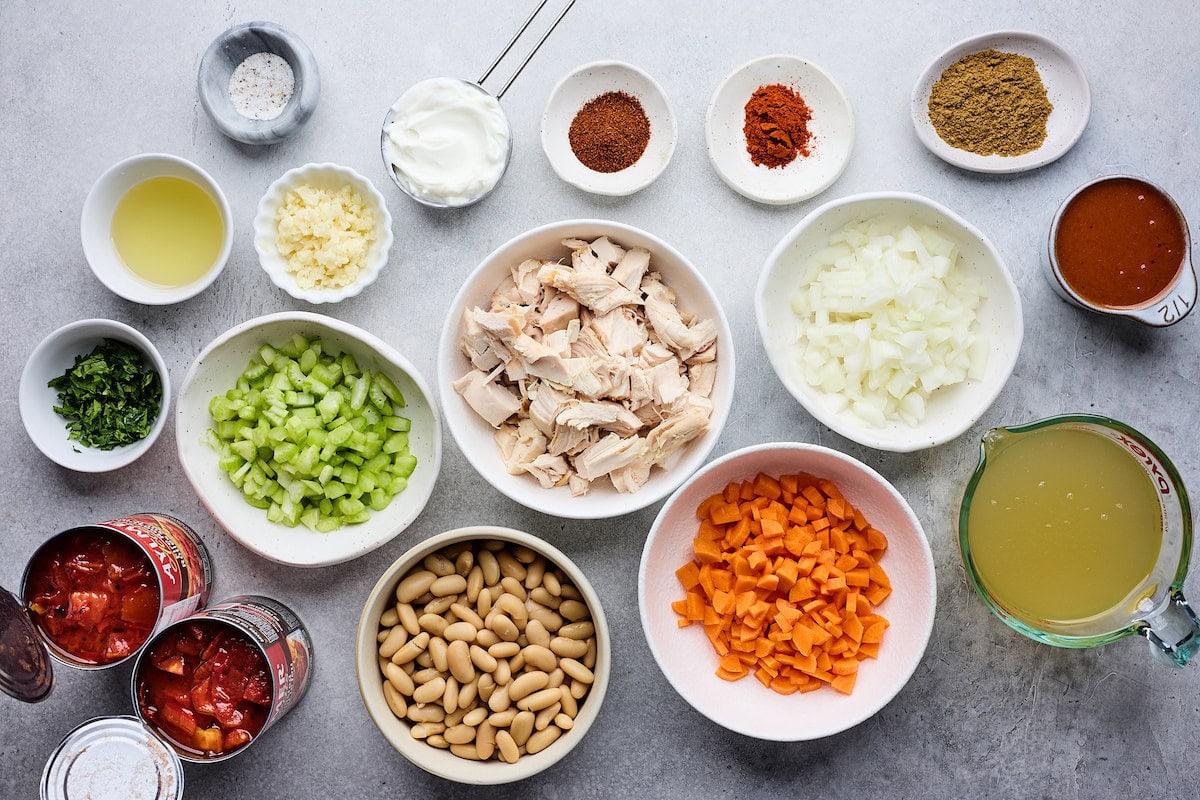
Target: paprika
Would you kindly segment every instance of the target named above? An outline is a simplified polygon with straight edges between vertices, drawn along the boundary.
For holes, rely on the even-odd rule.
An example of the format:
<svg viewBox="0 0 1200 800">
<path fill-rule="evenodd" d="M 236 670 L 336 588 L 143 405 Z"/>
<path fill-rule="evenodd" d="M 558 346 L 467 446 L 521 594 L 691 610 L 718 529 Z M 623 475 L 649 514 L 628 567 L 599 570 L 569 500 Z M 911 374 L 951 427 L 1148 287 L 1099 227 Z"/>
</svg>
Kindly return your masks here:
<svg viewBox="0 0 1200 800">
<path fill-rule="evenodd" d="M 800 156 L 807 157 L 811 153 L 812 136 L 809 126 L 813 112 L 796 90 L 781 84 L 771 84 L 759 87 L 751 96 L 745 107 L 744 133 L 747 151 L 754 164 L 770 168 L 783 167 Z"/>
</svg>

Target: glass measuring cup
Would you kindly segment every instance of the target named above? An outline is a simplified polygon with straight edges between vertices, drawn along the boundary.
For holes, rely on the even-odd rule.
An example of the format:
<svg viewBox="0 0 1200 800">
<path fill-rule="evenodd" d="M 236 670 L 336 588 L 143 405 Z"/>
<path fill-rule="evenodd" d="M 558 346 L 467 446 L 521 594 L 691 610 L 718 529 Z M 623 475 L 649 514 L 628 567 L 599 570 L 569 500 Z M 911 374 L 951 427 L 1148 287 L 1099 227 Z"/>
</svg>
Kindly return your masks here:
<svg viewBox="0 0 1200 800">
<path fill-rule="evenodd" d="M 1062 415 L 1017 426 L 991 429 L 982 437 L 979 462 L 966 488 L 959 516 L 959 543 L 965 569 L 974 589 L 997 617 L 1025 636 L 1057 647 L 1082 648 L 1102 645 L 1136 633 L 1145 636 L 1156 653 L 1178 666 L 1185 666 L 1200 650 L 1200 620 L 1184 598 L 1182 587 L 1190 562 L 1193 520 L 1187 493 L 1179 474 L 1167 456 L 1143 434 L 1118 421 L 1098 415 Z M 1005 449 L 1021 438 L 1054 428 L 1064 428 L 1100 434 L 1115 443 L 1135 458 L 1156 490 L 1161 513 L 1163 541 L 1150 574 L 1119 603 L 1104 612 L 1084 619 L 1067 622 L 1032 619 L 1007 607 L 988 590 L 973 559 L 969 535 L 969 517 L 976 490 L 991 462 Z"/>
</svg>

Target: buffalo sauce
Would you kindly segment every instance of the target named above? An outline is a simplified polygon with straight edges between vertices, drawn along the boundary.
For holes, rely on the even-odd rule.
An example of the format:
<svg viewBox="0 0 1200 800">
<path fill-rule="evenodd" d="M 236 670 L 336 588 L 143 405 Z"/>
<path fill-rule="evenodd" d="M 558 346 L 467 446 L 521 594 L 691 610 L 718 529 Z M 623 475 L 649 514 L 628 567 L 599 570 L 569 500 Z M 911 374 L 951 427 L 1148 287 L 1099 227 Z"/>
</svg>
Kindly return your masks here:
<svg viewBox="0 0 1200 800">
<path fill-rule="evenodd" d="M 1165 193 L 1148 183 L 1134 178 L 1113 177 L 1086 186 L 1068 201 L 1061 215 L 1053 244 L 1055 258 L 1063 280 L 1081 298 L 1092 305 L 1111 308 L 1129 308 L 1142 306 L 1156 299 L 1173 284 L 1183 267 L 1186 248 L 1184 227 L 1178 210 Z"/>
</svg>

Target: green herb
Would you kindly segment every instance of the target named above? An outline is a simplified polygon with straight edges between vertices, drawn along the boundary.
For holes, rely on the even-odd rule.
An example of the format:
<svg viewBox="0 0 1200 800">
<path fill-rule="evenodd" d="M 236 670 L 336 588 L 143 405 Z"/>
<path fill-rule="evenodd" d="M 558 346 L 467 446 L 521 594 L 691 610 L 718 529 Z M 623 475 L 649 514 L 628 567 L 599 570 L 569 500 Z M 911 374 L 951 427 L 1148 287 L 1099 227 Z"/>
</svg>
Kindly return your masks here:
<svg viewBox="0 0 1200 800">
<path fill-rule="evenodd" d="M 58 403 L 53 410 L 68 421 L 69 440 L 78 440 L 84 446 L 107 450 L 133 443 L 147 437 L 160 412 L 162 393 L 161 378 L 155 371 L 146 367 L 138 350 L 122 342 L 106 339 L 87 355 L 76 355 L 74 365 L 61 376 L 50 381 L 47 386 L 58 390 Z"/>
</svg>

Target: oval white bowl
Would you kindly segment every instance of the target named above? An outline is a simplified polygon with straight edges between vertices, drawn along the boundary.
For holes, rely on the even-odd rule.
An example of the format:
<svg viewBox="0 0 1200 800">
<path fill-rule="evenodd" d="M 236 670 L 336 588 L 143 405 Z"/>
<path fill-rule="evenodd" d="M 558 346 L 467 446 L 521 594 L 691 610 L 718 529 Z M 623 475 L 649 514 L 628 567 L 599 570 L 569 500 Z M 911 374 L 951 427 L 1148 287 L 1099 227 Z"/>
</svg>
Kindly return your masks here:
<svg viewBox="0 0 1200 800">
<path fill-rule="evenodd" d="M 933 626 L 937 595 L 932 553 L 920 522 L 898 491 L 873 469 L 842 453 L 821 446 L 796 443 L 770 443 L 738 450 L 708 464 L 679 489 L 662 508 L 644 545 L 638 577 L 638 599 L 642 626 L 652 654 L 672 687 L 694 708 L 715 723 L 743 735 L 774 741 L 802 741 L 833 735 L 861 723 L 882 709 L 908 682 L 923 657 Z M 685 596 L 674 571 L 694 558 L 693 543 L 699 524 L 694 513 L 701 502 L 733 480 L 752 480 L 759 471 L 774 476 L 804 472 L 833 481 L 855 508 L 888 537 L 888 548 L 880 563 L 892 582 L 893 592 L 877 609 L 890 623 L 881 644 L 879 658 L 862 661 L 852 695 L 843 695 L 827 687 L 810 693 L 781 696 L 749 676 L 731 683 L 716 676 L 718 657 L 700 624 L 679 628 L 671 603 Z"/>
<path fill-rule="evenodd" d="M 368 179 L 350 168 L 330 163 L 311 163 L 288 171 L 271 184 L 259 202 L 253 224 L 254 242 L 260 264 L 275 285 L 294 297 L 314 304 L 335 303 L 357 295 L 376 280 L 387 263 L 393 241 L 392 220 L 383 197 Z M 275 243 L 277 230 L 276 215 L 288 192 L 302 184 L 333 190 L 349 184 L 355 189 L 375 214 L 375 238 L 369 247 L 365 261 L 356 281 L 344 287 L 305 289 L 300 288 L 292 274 L 288 272 L 286 260 L 279 253 Z"/>
<path fill-rule="evenodd" d="M 86 260 L 97 279 L 117 295 L 133 302 L 149 305 L 166 305 L 184 301 L 200 293 L 215 281 L 224 268 L 230 254 L 233 233 L 230 207 L 224 194 L 213 178 L 196 164 L 177 156 L 159 153 L 149 153 L 130 157 L 110 167 L 93 185 L 84 202 L 80 221 L 82 246 Z M 159 286 L 139 278 L 125 265 L 112 240 L 111 230 L 113 215 L 122 198 L 135 186 L 147 180 L 159 177 L 172 177 L 184 179 L 198 186 L 214 201 L 220 215 L 223 231 L 221 250 L 210 269 L 194 282 L 180 287 Z"/>
<path fill-rule="evenodd" d="M 811 212 L 780 241 L 768 258 L 759 279 L 755 304 L 758 326 L 770 363 L 786 388 L 816 419 L 838 433 L 861 444 L 881 450 L 909 452 L 939 445 L 958 437 L 982 416 L 1002 390 L 1015 366 L 1024 332 L 1020 296 L 997 250 L 979 230 L 947 208 L 921 195 L 893 192 L 858 194 L 827 203 Z M 984 378 L 940 389 L 927 400 L 927 416 L 915 427 L 898 420 L 879 427 L 868 425 L 850 412 L 832 410 L 827 394 L 808 384 L 794 365 L 800 351 L 796 345 L 800 322 L 791 309 L 791 299 L 800 284 L 809 256 L 826 246 L 830 236 L 848 224 L 887 214 L 930 226 L 959 244 L 959 268 L 980 278 L 986 296 L 978 313 L 978 330 L 989 339 L 988 358 Z"/>
<path fill-rule="evenodd" d="M 598 61 L 582 65 L 565 75 L 552 90 L 543 113 L 541 132 L 542 146 L 553 169 L 567 183 L 594 194 L 613 196 L 629 195 L 648 186 L 664 171 L 672 156 L 677 139 L 676 121 L 663 89 L 649 74 L 630 64 L 614 61 Z M 570 145 L 568 133 L 575 116 L 587 102 L 608 92 L 625 92 L 640 101 L 650 124 L 650 138 L 645 151 L 637 162 L 623 170 L 611 173 L 597 172 L 583 165 L 575 155 Z"/>
<path fill-rule="evenodd" d="M 165 427 L 172 398 L 170 378 L 166 364 L 153 344 L 137 330 L 120 322 L 104 319 L 87 319 L 71 323 L 52 332 L 38 344 L 27 359 L 19 383 L 19 412 L 28 435 L 41 452 L 57 464 L 76 471 L 94 473 L 110 471 L 131 463 L 149 450 Z M 159 374 L 162 385 L 162 399 L 159 413 L 147 437 L 137 442 L 107 451 L 83 446 L 79 442 L 68 439 L 67 422 L 52 409 L 58 403 L 58 391 L 46 385 L 51 379 L 59 377 L 74 364 L 76 355 L 86 355 L 104 339 L 112 339 L 131 345 L 142 353 L 149 366 Z"/>
<path fill-rule="evenodd" d="M 499 491 L 524 506 L 553 516 L 575 519 L 601 519 L 630 513 L 663 499 L 702 464 L 715 445 L 726 422 L 733 395 L 734 367 L 733 339 L 718 298 L 701 274 L 684 256 L 661 239 L 631 226 L 605 220 L 581 219 L 552 223 L 520 234 L 488 255 L 466 280 L 450 306 L 439 344 L 438 381 L 446 422 L 460 449 L 478 472 Z M 618 493 L 606 479 L 596 481 L 586 496 L 572 497 L 567 486 L 544 490 L 531 475 L 509 475 L 504 465 L 490 425 L 477 415 L 454 389 L 452 383 L 475 367 L 459 350 L 463 310 L 468 306 L 488 307 L 494 291 L 513 266 L 528 258 L 569 258 L 569 251 L 560 241 L 571 236 L 589 240 L 605 235 L 624 247 L 642 246 L 651 252 L 651 269 L 660 272 L 667 286 L 676 291 L 681 309 L 713 319 L 718 328 L 718 371 L 711 398 L 714 406 L 709 431 L 676 453 L 669 469 L 655 468 L 641 491 L 631 494 Z"/>
<path fill-rule="evenodd" d="M 1039 168 L 1060 158 L 1079 140 L 1090 118 L 1091 103 L 1090 86 L 1079 62 L 1059 45 L 1040 34 L 1022 31 L 1006 30 L 988 33 L 962 40 L 941 54 L 924 71 L 914 87 L 911 100 L 911 115 L 916 134 L 924 146 L 946 162 L 971 171 L 1002 174 L 1019 172 Z M 928 104 L 932 87 L 948 67 L 964 56 L 989 48 L 1027 56 L 1033 59 L 1047 92 L 1048 99 L 1054 108 L 1047 121 L 1047 137 L 1042 146 L 1026 154 L 1010 157 L 995 155 L 983 156 L 950 146 L 940 138 L 929 119 Z"/>
<path fill-rule="evenodd" d="M 342 321 L 310 312 L 283 312 L 252 319 L 226 331 L 203 349 L 184 378 L 176 410 L 176 434 L 180 461 L 188 479 L 204 506 L 233 538 L 258 555 L 278 563 L 304 567 L 319 567 L 351 560 L 382 546 L 408 527 L 426 505 L 439 475 L 441 462 L 441 423 L 431 389 L 415 367 L 396 350 L 370 333 Z M 383 511 L 372 511 L 369 522 L 345 526 L 330 533 L 318 533 L 301 526 L 290 528 L 267 520 L 265 510 L 252 507 L 217 464 L 218 455 L 202 438 L 213 423 L 207 407 L 212 397 L 231 389 L 263 343 L 283 343 L 295 333 L 320 340 L 352 355 L 360 367 L 385 371 L 403 393 L 407 404 L 400 414 L 411 419 L 410 448 L 419 461 L 406 490 L 395 497 Z"/>
<path fill-rule="evenodd" d="M 706 120 L 706 140 L 709 157 L 717 173 L 728 186 L 749 199 L 775 205 L 795 203 L 819 194 L 835 182 L 845 169 L 853 146 L 854 130 L 853 114 L 847 97 L 833 79 L 819 67 L 804 59 L 787 55 L 772 55 L 753 60 L 737 68 L 718 86 L 709 105 Z M 746 104 L 758 87 L 780 83 L 798 92 L 812 111 L 810 129 L 813 139 L 810 156 L 799 156 L 784 167 L 770 168 L 754 164 L 747 151 L 744 130 Z"/>
<path fill-rule="evenodd" d="M 431 537 L 416 545 L 389 566 L 368 595 L 357 629 L 354 656 L 361 697 L 371 718 L 389 743 L 409 761 L 430 773 L 451 781 L 477 785 L 503 784 L 524 779 L 543 771 L 564 758 L 582 739 L 597 717 L 605 696 L 611 669 L 611 638 L 600 598 L 580 569 L 559 550 L 538 537 L 513 529 L 488 526 L 475 526 L 448 531 Z M 560 568 L 575 583 L 591 613 L 597 640 L 597 661 L 593 670 L 595 680 L 576 717 L 574 727 L 540 753 L 523 756 L 514 764 L 497 761 L 479 762 L 467 760 L 413 738 L 410 733 L 410 724 L 397 718 L 389 708 L 383 693 L 376 636 L 382 612 L 395 605 L 394 590 L 401 577 L 428 555 L 453 543 L 477 539 L 498 539 L 529 548 Z"/>
</svg>

